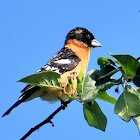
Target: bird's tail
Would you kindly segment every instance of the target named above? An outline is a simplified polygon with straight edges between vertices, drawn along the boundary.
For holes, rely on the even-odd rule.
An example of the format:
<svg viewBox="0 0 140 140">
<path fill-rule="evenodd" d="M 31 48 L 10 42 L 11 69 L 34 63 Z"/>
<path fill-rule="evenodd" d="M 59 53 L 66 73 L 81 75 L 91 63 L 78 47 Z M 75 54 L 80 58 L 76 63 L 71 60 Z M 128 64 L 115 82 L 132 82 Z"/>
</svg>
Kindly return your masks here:
<svg viewBox="0 0 140 140">
<path fill-rule="evenodd" d="M 7 115 L 16 107 L 24 101 L 22 100 L 18 100 L 15 104 L 8 109 L 2 116 L 3 117 Z"/>
<path fill-rule="evenodd" d="M 39 87 L 36 86 L 32 87 L 24 92 L 25 92 L 19 97 L 19 100 L 12 106 L 2 116 L 3 117 L 9 114 L 13 109 L 16 108 L 18 105 L 20 105 L 21 103 L 25 101 L 28 101 L 36 97 L 38 97 L 38 96 L 34 96 L 34 97 L 31 96 L 38 90 L 39 90 Z M 31 97 L 32 97 L 32 98 Z M 31 99 L 30 98 L 31 98 Z"/>
</svg>

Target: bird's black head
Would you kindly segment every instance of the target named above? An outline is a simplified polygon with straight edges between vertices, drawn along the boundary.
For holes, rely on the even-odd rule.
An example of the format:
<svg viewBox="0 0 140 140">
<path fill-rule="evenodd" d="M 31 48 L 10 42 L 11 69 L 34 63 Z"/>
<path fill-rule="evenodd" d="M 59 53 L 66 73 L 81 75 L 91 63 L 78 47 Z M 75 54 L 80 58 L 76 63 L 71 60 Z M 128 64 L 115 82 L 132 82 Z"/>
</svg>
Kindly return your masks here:
<svg viewBox="0 0 140 140">
<path fill-rule="evenodd" d="M 71 30 L 68 34 L 66 38 L 65 44 L 66 44 L 68 40 L 76 39 L 77 40 L 81 42 L 85 43 L 90 47 L 98 47 L 102 45 L 96 40 L 95 39 L 95 38 L 91 32 L 89 32 L 86 28 L 78 27 L 74 28 L 76 29 Z"/>
</svg>

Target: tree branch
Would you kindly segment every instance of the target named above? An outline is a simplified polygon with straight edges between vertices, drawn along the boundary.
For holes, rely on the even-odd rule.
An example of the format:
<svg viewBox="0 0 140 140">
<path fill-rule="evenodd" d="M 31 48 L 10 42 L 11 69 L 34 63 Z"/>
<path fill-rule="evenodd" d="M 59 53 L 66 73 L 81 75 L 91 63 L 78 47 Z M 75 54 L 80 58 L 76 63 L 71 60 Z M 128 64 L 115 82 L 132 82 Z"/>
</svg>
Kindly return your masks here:
<svg viewBox="0 0 140 140">
<path fill-rule="evenodd" d="M 36 130 L 39 129 L 39 128 L 47 123 L 51 123 L 53 127 L 54 125 L 54 124 L 51 120 L 57 113 L 63 109 L 64 110 L 66 106 L 67 108 L 67 105 L 72 101 L 70 100 L 69 100 L 65 102 L 56 110 L 46 119 L 42 122 L 29 130 L 20 140 L 24 140 L 29 136 Z"/>
</svg>

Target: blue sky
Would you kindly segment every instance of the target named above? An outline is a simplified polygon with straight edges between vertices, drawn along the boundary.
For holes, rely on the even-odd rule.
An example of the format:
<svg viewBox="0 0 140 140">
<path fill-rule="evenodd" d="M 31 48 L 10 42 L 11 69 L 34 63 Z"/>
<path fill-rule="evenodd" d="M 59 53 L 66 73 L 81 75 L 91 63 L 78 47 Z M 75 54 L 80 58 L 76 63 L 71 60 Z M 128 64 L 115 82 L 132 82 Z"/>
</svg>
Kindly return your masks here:
<svg viewBox="0 0 140 140">
<path fill-rule="evenodd" d="M 0 116 L 17 100 L 20 95 L 20 91 L 24 88 L 25 84 L 16 82 L 18 80 L 26 76 L 35 73 L 40 68 L 55 54 L 63 47 L 66 35 L 72 29 L 78 26 L 84 27 L 90 30 L 94 35 L 97 40 L 101 43 L 103 47 L 94 49 L 91 54 L 88 70 L 99 69 L 97 63 L 97 59 L 99 56 L 112 58 L 107 53 L 122 54 L 130 54 L 135 57 L 139 57 L 140 37 L 140 0 L 113 0 L 100 0 L 96 1 L 92 0 L 72 0 L 68 1 L 64 0 L 53 0 L 49 1 L 41 0 L 40 1 L 34 0 L 6 0 L 4 1 L 0 1 L 0 50 L 1 70 L 0 68 L 1 81 Z M 114 105 L 98 100 L 98 102 L 108 119 L 106 133 L 89 126 L 88 125 L 83 116 L 83 110 L 82 105 L 75 101 L 71 103 L 65 111 L 62 111 L 54 117 L 55 128 L 50 126 L 52 125 L 47 124 L 36 131 L 27 139 L 29 140 L 63 139 L 72 140 L 78 139 L 85 140 L 83 139 L 111 140 L 109 139 L 118 140 L 126 139 L 128 140 L 132 139 L 139 140 L 139 133 L 133 121 L 127 123 L 121 120 L 118 116 L 113 113 Z M 37 98 L 29 102 L 24 103 L 14 110 L 10 115 L 0 119 L 0 140 L 19 140 L 29 129 L 42 121 L 54 111 L 60 104 L 59 102 L 55 104 L 50 104 Z M 114 91 L 115 87 L 107 92 L 114 97 L 118 98 L 121 93 L 118 96 Z"/>
</svg>

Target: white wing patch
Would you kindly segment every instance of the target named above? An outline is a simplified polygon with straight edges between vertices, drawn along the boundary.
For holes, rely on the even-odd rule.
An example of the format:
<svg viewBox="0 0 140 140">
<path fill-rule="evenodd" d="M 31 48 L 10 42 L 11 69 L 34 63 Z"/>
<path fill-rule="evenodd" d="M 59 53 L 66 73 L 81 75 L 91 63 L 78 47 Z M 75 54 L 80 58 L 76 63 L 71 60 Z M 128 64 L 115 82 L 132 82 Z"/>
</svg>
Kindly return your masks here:
<svg viewBox="0 0 140 140">
<path fill-rule="evenodd" d="M 43 66 L 38 72 L 45 71 L 54 71 L 59 73 L 62 74 L 75 68 L 79 63 L 81 61 L 78 56 L 76 56 L 74 52 L 71 50 L 64 47 L 48 62 L 49 63 L 45 63 L 47 64 Z"/>
<path fill-rule="evenodd" d="M 54 61 L 54 63 L 61 64 L 70 64 L 71 62 L 71 60 L 67 59 L 59 59 L 61 60 Z"/>
<path fill-rule="evenodd" d="M 45 70 L 48 71 L 52 69 L 48 64 L 46 68 L 45 66 Z"/>
</svg>

